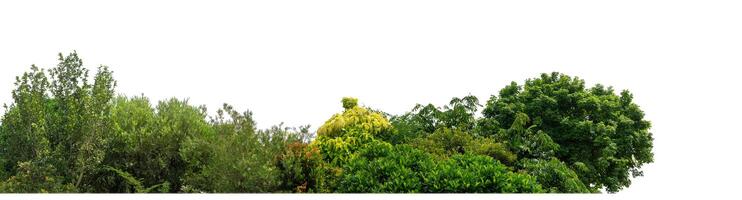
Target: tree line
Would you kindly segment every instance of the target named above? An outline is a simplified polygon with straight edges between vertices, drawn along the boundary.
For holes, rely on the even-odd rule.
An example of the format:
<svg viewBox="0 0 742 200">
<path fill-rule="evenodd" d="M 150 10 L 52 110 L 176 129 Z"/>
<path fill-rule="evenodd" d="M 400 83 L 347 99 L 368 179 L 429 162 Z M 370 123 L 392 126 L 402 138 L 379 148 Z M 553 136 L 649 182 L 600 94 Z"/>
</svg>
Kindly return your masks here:
<svg viewBox="0 0 742 200">
<path fill-rule="evenodd" d="M 11 104 L 6 106 L 0 122 L 0 193 L 66 193 L 70 192 L 113 193 L 269 192 L 436 193 L 579 193 L 616 192 L 630 186 L 632 177 L 642 176 L 641 166 L 653 161 L 651 127 L 639 106 L 632 102 L 632 94 L 626 90 L 619 92 L 599 84 L 588 88 L 582 79 L 555 72 L 542 74 L 520 84 L 512 82 L 482 104 L 476 96 L 455 97 L 446 105 L 419 104 L 404 114 L 396 115 L 358 105 L 357 98 L 342 98 L 343 111 L 334 115 L 312 134 L 309 126 L 286 127 L 281 124 L 262 130 L 257 129 L 250 110 L 240 111 L 225 103 L 213 116 L 208 116 L 205 107 L 192 105 L 188 101 L 174 98 L 153 103 L 145 96 L 124 96 L 115 94 L 116 82 L 110 69 L 101 65 L 93 76 L 74 51 L 66 56 L 59 54 L 58 65 L 47 70 L 32 65 L 30 70 L 16 77 Z"/>
</svg>

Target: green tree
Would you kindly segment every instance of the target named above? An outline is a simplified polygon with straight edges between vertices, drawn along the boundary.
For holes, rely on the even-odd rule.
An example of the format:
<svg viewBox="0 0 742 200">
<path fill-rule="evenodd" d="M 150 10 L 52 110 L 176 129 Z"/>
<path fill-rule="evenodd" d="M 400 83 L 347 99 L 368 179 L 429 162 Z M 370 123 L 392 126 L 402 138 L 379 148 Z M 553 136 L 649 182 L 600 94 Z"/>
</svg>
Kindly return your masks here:
<svg viewBox="0 0 742 200">
<path fill-rule="evenodd" d="M 113 95 L 113 90 L 115 83 L 112 78 L 112 72 L 105 66 L 100 66 L 92 84 L 88 80 L 88 70 L 82 67 L 82 60 L 74 52 L 66 56 L 59 55 L 59 65 L 49 70 L 50 82 L 42 71 L 35 66 L 31 66 L 31 71 L 17 78 L 16 84 L 17 88 L 13 93 L 14 103 L 10 107 L 3 118 L 4 129 L 2 137 L 4 164 L 9 176 L 17 172 L 18 163 L 35 160 L 40 160 L 40 167 L 51 165 L 56 170 L 45 170 L 60 173 L 64 183 L 71 183 L 77 188 L 87 188 L 82 186 L 98 168 L 103 157 L 106 145 L 104 134 L 110 132 L 111 124 L 109 117 L 109 102 Z"/>
<path fill-rule="evenodd" d="M 217 111 L 217 116 L 210 121 L 215 134 L 203 135 L 187 142 L 187 146 L 181 151 L 181 155 L 192 165 L 191 170 L 184 176 L 184 191 L 216 192 L 270 192 L 279 190 L 282 185 L 287 185 L 289 180 L 280 180 L 281 176 L 285 174 L 279 166 L 280 155 L 287 151 L 288 145 L 300 141 L 300 135 L 281 125 L 276 126 L 266 130 L 256 130 L 251 111 L 239 113 L 230 105 L 224 104 L 223 108 Z"/>
<path fill-rule="evenodd" d="M 14 102 L 9 107 L 5 107 L 6 111 L 2 119 L 2 129 L 0 137 L 0 160 L 6 173 L 3 179 L 8 178 L 7 175 L 12 175 L 18 172 L 19 162 L 25 162 L 36 158 L 48 156 L 51 151 L 49 141 L 47 137 L 48 124 L 47 122 L 50 100 L 47 94 L 48 82 L 46 76 L 42 70 L 33 65 L 30 72 L 26 72 L 21 76 L 16 78 L 16 88 L 12 94 Z"/>
<path fill-rule="evenodd" d="M 152 146 L 143 148 L 145 156 L 148 150 L 156 150 L 161 152 L 154 153 L 161 162 L 152 163 L 143 167 L 154 172 L 160 172 L 156 177 L 144 177 L 144 183 L 147 185 L 153 185 L 166 181 L 171 184 L 171 193 L 181 188 L 184 175 L 190 170 L 188 160 L 182 156 L 182 152 L 187 142 L 192 139 L 213 135 L 214 131 L 206 119 L 206 108 L 203 106 L 193 106 L 189 104 L 187 100 L 180 100 L 173 98 L 166 101 L 160 101 L 156 107 L 156 115 L 157 133 L 149 138 L 149 142 Z"/>
<path fill-rule="evenodd" d="M 446 105 L 441 108 L 430 104 L 424 105 L 418 104 L 409 112 L 402 115 L 394 116 L 390 120 L 395 129 L 395 133 L 388 137 L 380 138 L 386 141 L 396 144 L 404 143 L 416 138 L 430 134 L 441 128 L 454 129 L 471 133 L 475 132 L 477 126 L 476 111 L 481 107 L 477 97 L 470 95 L 461 98 L 455 97 Z"/>
<path fill-rule="evenodd" d="M 617 93 L 610 87 L 597 85 L 586 89 L 584 80 L 558 73 L 543 74 L 520 85 L 513 82 L 488 100 L 480 118 L 476 112 L 482 107 L 475 96 L 456 97 L 442 107 L 418 104 L 410 112 L 395 116 L 371 108 L 358 106 L 358 99 L 347 97 L 342 99 L 343 112 L 332 115 L 317 131 L 315 139 L 308 126 L 289 128 L 280 124 L 264 130 L 258 130 L 251 111 L 239 112 L 227 103 L 210 118 L 204 106 L 192 106 L 188 101 L 172 98 L 152 104 L 144 95 L 134 97 L 114 96 L 115 81 L 109 68 L 101 65 L 92 77 L 75 51 L 65 57 L 60 53 L 57 66 L 46 71 L 33 65 L 29 71 L 16 78 L 10 105 L 4 105 L 5 112 L 0 119 L 0 191 L 13 193 L 46 192 L 493 192 L 503 193 L 528 192 L 584 193 L 601 191 L 616 192 L 630 185 L 631 177 L 642 176 L 641 165 L 653 162 L 651 125 L 628 91 Z"/>
<path fill-rule="evenodd" d="M 582 181 L 592 192 L 604 188 L 609 192 L 615 192 L 630 185 L 630 176 L 642 176 L 640 168 L 643 164 L 653 162 L 652 145 L 652 135 L 649 131 L 650 123 L 643 119 L 644 115 L 637 105 L 632 102 L 632 95 L 627 91 L 622 91 L 618 96 L 611 87 L 605 88 L 602 84 L 587 89 L 583 80 L 555 72 L 550 74 L 543 74 L 537 78 L 527 80 L 522 87 L 514 82 L 501 90 L 498 96 L 491 96 L 483 112 L 484 118 L 480 124 L 488 134 L 503 137 L 501 129 L 514 126 L 528 127 L 534 133 L 544 132 L 558 145 L 555 157 L 573 167 Z M 524 120 L 517 118 L 524 115 L 532 119 L 521 126 Z"/>
<path fill-rule="evenodd" d="M 445 156 L 438 160 L 430 154 L 405 144 L 395 145 L 375 137 L 382 136 L 389 123 L 383 116 L 355 105 L 355 99 L 344 98 L 343 102 L 346 110 L 340 114 L 336 114 L 319 129 L 318 138 L 311 144 L 318 146 L 324 159 L 330 165 L 322 171 L 327 173 L 327 187 L 329 191 L 348 192 L 540 192 L 541 188 L 535 179 L 526 174 L 512 172 L 509 168 L 488 156 L 474 155 L 470 154 L 462 155 L 473 141 L 472 136 L 458 129 L 443 128 L 426 138 L 436 144 L 433 148 L 439 148 L 441 152 L 452 155 L 450 159 Z M 385 132 L 390 135 L 395 132 Z"/>
<path fill-rule="evenodd" d="M 103 162 L 107 166 L 127 172 L 133 177 L 141 177 L 141 185 L 156 185 L 165 182 L 172 186 L 169 192 L 174 192 L 180 189 L 182 177 L 188 169 L 186 164 L 180 153 L 183 144 L 187 139 L 206 134 L 212 131 L 206 119 L 205 108 L 188 105 L 187 101 L 174 99 L 159 102 L 154 108 L 145 96 L 128 98 L 121 96 L 114 99 L 112 104 L 111 115 L 114 122 L 114 128 L 107 138 L 109 148 L 106 152 Z M 108 168 L 98 170 L 94 186 L 95 191 L 108 192 L 126 192 L 130 191 L 132 184 L 126 179 Z"/>
</svg>

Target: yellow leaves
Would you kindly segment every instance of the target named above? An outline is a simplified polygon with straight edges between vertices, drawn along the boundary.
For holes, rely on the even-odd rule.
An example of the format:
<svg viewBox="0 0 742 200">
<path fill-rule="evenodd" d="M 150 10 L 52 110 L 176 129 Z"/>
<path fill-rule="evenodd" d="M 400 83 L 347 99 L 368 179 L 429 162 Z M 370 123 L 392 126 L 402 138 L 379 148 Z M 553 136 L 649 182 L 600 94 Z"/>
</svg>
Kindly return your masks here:
<svg viewBox="0 0 742 200">
<path fill-rule="evenodd" d="M 386 131 L 390 131 L 392 127 L 389 121 L 385 117 L 378 113 L 370 111 L 365 108 L 357 106 L 357 99 L 347 97 L 343 99 L 344 107 L 346 106 L 346 99 L 354 99 L 355 102 L 348 103 L 354 105 L 351 107 L 346 107 L 346 110 L 342 113 L 336 114 L 326 121 L 324 125 L 319 128 L 317 134 L 330 137 L 337 137 L 344 136 L 347 131 L 351 129 L 360 129 L 364 132 L 376 135 Z"/>
</svg>

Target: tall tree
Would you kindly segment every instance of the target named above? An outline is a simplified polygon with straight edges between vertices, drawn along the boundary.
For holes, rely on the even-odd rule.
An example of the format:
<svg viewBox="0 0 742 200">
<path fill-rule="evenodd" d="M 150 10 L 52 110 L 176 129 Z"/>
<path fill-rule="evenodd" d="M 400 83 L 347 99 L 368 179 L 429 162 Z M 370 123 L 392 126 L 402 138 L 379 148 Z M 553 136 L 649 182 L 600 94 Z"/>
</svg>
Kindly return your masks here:
<svg viewBox="0 0 742 200">
<path fill-rule="evenodd" d="M 21 76 L 16 78 L 15 89 L 13 90 L 12 95 L 14 102 L 8 107 L 6 107 L 6 112 L 2 118 L 2 131 L 0 131 L 0 163 L 2 163 L 6 175 L 13 175 L 18 171 L 19 163 L 48 156 L 50 153 L 50 145 L 47 137 L 48 127 L 47 121 L 48 117 L 50 100 L 47 91 L 49 84 L 43 70 L 33 65 L 30 72 L 26 72 Z M 8 178 L 5 175 L 3 179 Z"/>
<path fill-rule="evenodd" d="M 110 113 L 110 103 L 115 85 L 111 72 L 104 66 L 100 66 L 92 84 L 88 80 L 88 70 L 83 68 L 81 59 L 73 52 L 66 57 L 59 53 L 59 65 L 49 70 L 50 82 L 41 69 L 35 66 L 31 66 L 31 71 L 18 78 L 16 84 L 17 88 L 13 93 L 14 103 L 10 107 L 3 118 L 3 129 L 1 138 L 3 142 L 2 154 L 5 159 L 3 164 L 10 174 L 18 173 L 17 167 L 25 166 L 26 172 L 33 171 L 27 169 L 41 169 L 45 172 L 54 173 L 48 176 L 62 176 L 62 182 L 71 184 L 76 188 L 81 188 L 87 178 L 98 169 L 100 163 L 103 158 L 106 145 L 104 134 L 110 133 L 112 125 L 109 117 Z"/>
<path fill-rule="evenodd" d="M 652 135 L 649 131 L 650 122 L 643 119 L 644 114 L 637 104 L 632 102 L 632 95 L 626 90 L 617 95 L 612 88 L 599 85 L 586 89 L 584 80 L 555 72 L 550 74 L 543 74 L 539 77 L 527 80 L 522 87 L 514 82 L 501 90 L 498 96 L 491 96 L 483 112 L 485 118 L 481 123 L 492 136 L 509 137 L 498 130 L 517 124 L 535 133 L 544 132 L 558 145 L 555 157 L 569 165 L 575 170 L 584 184 L 594 191 L 604 188 L 609 192 L 615 192 L 631 184 L 630 176 L 641 176 L 641 165 L 653 162 L 652 145 Z M 519 120 L 519 116 L 528 116 L 531 120 Z"/>
</svg>

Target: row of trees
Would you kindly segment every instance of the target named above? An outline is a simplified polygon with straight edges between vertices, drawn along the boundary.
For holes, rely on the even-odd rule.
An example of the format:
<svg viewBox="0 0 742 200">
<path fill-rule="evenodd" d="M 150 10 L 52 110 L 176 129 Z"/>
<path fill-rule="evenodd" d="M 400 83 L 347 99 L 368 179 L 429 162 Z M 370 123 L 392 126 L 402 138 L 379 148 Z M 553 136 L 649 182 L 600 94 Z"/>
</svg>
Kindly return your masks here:
<svg viewBox="0 0 742 200">
<path fill-rule="evenodd" d="M 601 191 L 616 192 L 630 185 L 632 177 L 641 176 L 641 165 L 652 162 L 652 137 L 649 124 L 627 90 L 618 94 L 611 88 L 598 85 L 587 89 L 583 80 L 558 73 L 543 74 L 520 85 L 514 82 L 501 90 L 483 105 L 473 96 L 454 98 L 446 106 L 418 105 L 403 115 L 392 115 L 359 105 L 355 98 L 344 98 L 342 104 L 345 110 L 333 116 L 313 134 L 307 126 L 290 128 L 278 125 L 266 130 L 257 130 L 250 111 L 241 112 L 226 104 L 213 116 L 207 116 L 205 107 L 190 105 L 186 100 L 170 99 L 153 104 L 144 96 L 127 97 L 114 95 L 116 83 L 109 68 L 101 66 L 91 78 L 76 52 L 67 56 L 59 55 L 59 65 L 46 71 L 35 66 L 17 78 L 12 104 L 7 106 L 0 125 L 0 192 L 459 192 L 592 193 Z"/>
</svg>

